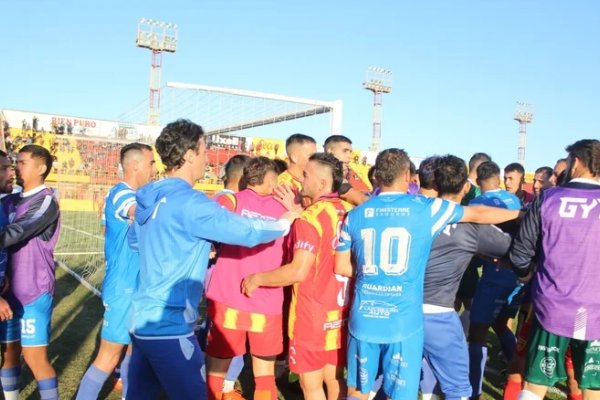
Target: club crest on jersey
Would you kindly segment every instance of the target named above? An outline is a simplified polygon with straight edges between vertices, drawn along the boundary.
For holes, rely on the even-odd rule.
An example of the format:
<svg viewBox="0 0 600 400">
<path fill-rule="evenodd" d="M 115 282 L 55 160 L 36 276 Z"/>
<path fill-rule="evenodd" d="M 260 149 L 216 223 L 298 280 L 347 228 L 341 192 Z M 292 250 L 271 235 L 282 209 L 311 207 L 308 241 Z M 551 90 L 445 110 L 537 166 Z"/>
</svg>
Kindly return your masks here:
<svg viewBox="0 0 600 400">
<path fill-rule="evenodd" d="M 597 207 L 600 203 L 597 199 L 591 199 L 591 201 L 587 199 L 582 198 L 568 197 L 560 197 L 561 204 L 559 210 L 560 217 L 565 218 L 572 218 L 579 217 L 583 219 L 587 219 L 591 211 Z M 579 209 L 581 209 L 581 213 L 577 213 Z"/>
</svg>

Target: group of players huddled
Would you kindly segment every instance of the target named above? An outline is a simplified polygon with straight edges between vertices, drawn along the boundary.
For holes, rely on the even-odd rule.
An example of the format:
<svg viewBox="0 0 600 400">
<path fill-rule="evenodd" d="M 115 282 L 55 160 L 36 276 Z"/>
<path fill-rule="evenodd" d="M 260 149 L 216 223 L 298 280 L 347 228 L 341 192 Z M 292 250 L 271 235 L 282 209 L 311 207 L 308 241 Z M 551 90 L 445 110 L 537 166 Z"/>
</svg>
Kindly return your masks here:
<svg viewBox="0 0 600 400">
<path fill-rule="evenodd" d="M 600 297 L 596 294 L 600 271 L 597 266 L 600 240 L 600 140 L 580 140 L 566 147 L 567 157 L 535 171 L 532 195 L 523 189 L 525 171 L 519 163 L 509 164 L 504 170 L 504 190 L 500 186 L 501 170 L 485 153 L 475 153 L 468 164 L 454 155 L 431 156 L 420 163 L 417 177 L 406 151 L 394 147 L 380 152 L 369 176 L 374 190 L 366 194 L 352 187 L 352 140 L 342 135 L 329 136 L 321 153 L 312 137 L 296 133 L 286 140 L 287 165 L 264 157 L 235 156 L 225 165 L 225 189 L 211 199 L 192 187 L 205 174 L 206 146 L 203 129 L 187 119 L 167 124 L 156 141 L 156 150 L 166 168 L 166 177 L 153 182 L 156 171 L 152 147 L 134 142 L 121 148 L 123 180 L 109 191 L 106 201 L 106 273 L 102 293 L 105 310 L 99 353 L 81 381 L 76 399 L 96 399 L 105 382 L 119 364 L 125 399 L 158 399 L 162 391 L 171 399 L 244 399 L 234 385 L 248 354 L 254 378 L 254 400 L 277 400 L 275 367 L 283 365 L 298 379 L 305 399 L 418 399 L 419 389 L 424 400 L 440 395 L 447 399 L 480 398 L 488 352 L 487 333 L 493 327 L 502 351 L 508 369 L 504 399 L 541 400 L 551 386 L 568 378 L 570 399 L 600 399 Z M 25 183 L 23 193 L 3 199 L 4 227 L 0 232 L 0 245 L 8 255 L 7 286 L 0 301 L 3 350 L 0 377 L 6 400 L 18 398 L 19 355 L 21 349 L 37 380 L 42 399 L 58 399 L 55 373 L 46 357 L 54 280 L 48 263 L 58 230 L 58 208 L 42 182 L 46 172 L 38 154 L 25 147 L 19 155 L 18 171 Z M 7 191 L 12 177 L 4 155 L 0 160 L 0 190 Z M 205 296 L 207 313 L 199 325 L 199 305 Z M 20 319 L 21 337 L 9 327 Z M 43 229 L 37 219 L 47 219 Z"/>
</svg>

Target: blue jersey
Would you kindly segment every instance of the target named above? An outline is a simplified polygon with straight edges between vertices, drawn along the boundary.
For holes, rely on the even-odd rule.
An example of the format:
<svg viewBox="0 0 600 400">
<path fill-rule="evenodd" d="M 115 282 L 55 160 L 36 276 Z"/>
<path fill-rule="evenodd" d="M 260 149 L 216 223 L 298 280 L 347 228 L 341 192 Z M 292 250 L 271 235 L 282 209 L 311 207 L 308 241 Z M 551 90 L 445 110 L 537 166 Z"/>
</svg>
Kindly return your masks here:
<svg viewBox="0 0 600 400">
<path fill-rule="evenodd" d="M 272 221 L 245 218 L 228 211 L 202 193 L 193 189 L 190 184 L 180 178 L 168 178 L 143 186 L 136 192 L 137 204 L 135 219 L 139 224 L 138 241 L 140 256 L 140 284 L 133 300 L 134 335 L 141 338 L 185 337 L 192 334 L 198 317 L 197 308 L 204 290 L 204 280 L 212 241 L 235 245 L 251 247 L 268 242 L 288 233 L 290 224 L 285 220 Z"/>
<path fill-rule="evenodd" d="M 449 224 L 458 222 L 463 216 L 464 208 L 455 203 L 444 200 L 400 193 L 388 193 L 384 192 L 349 212 L 343 226 L 337 251 L 351 251 L 356 266 L 355 273 L 355 290 L 349 318 L 349 332 L 357 339 L 373 343 L 391 343 L 398 342 L 421 330 L 423 326 L 423 313 L 422 315 L 424 273 L 433 239 Z"/>
<path fill-rule="evenodd" d="M 498 208 L 502 208 L 512 210 L 521 210 L 521 202 L 517 196 L 503 189 L 496 189 L 484 193 L 472 200 L 468 205 L 484 205 Z M 502 267 L 487 261 L 482 261 L 483 269 L 481 279 L 485 281 L 490 281 L 501 286 L 512 287 L 518 285 L 518 279 L 516 275 L 511 269 Z M 508 232 L 514 234 L 515 229 L 499 227 Z M 509 226 L 515 224 L 515 221 L 507 223 Z"/>
<path fill-rule="evenodd" d="M 103 299 L 119 298 L 123 295 L 131 295 L 136 288 L 139 272 L 139 255 L 128 246 L 128 232 L 133 230 L 132 223 L 128 215 L 129 210 L 136 205 L 135 192 L 131 187 L 124 182 L 120 182 L 109 191 L 106 198 L 104 210 L 104 218 L 106 222 L 105 250 L 106 268 L 102 293 Z"/>
</svg>

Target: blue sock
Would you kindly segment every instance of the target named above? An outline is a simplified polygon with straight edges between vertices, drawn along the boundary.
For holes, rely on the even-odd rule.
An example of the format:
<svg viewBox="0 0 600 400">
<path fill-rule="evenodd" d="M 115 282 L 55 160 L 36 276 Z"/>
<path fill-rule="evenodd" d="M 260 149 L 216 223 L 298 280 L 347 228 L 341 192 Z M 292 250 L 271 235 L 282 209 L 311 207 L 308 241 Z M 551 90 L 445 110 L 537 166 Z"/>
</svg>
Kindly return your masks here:
<svg viewBox="0 0 600 400">
<path fill-rule="evenodd" d="M 125 355 L 120 366 L 120 375 L 122 382 L 122 398 L 126 398 L 127 391 L 128 387 L 128 373 L 130 364 L 131 356 L 132 355 L 126 354 Z"/>
<path fill-rule="evenodd" d="M 40 394 L 40 400 L 59 400 L 58 393 L 58 381 L 56 377 L 51 377 L 53 378 L 48 378 L 43 380 L 37 381 Z"/>
<path fill-rule="evenodd" d="M 21 366 L 10 368 L 4 368 L 0 369 L 0 380 L 2 387 L 3 391 L 13 391 L 19 389 L 19 383 L 21 371 Z"/>
<path fill-rule="evenodd" d="M 516 344 L 516 338 L 512 331 L 507 329 L 497 336 L 501 345 L 502 352 L 507 362 L 511 361 L 514 355 Z"/>
<path fill-rule="evenodd" d="M 232 359 L 229 368 L 225 377 L 225 380 L 234 381 L 236 381 L 242 370 L 244 366 L 244 360 L 243 356 L 237 356 Z"/>
<path fill-rule="evenodd" d="M 76 400 L 84 400 L 97 399 L 100 392 L 103 386 L 109 375 L 110 374 L 99 369 L 92 364 L 88 369 L 84 375 L 81 382 L 77 395 Z"/>
<path fill-rule="evenodd" d="M 487 359 L 488 348 L 483 344 L 479 343 L 469 343 L 469 361 L 470 365 L 469 378 L 472 388 L 472 398 L 477 399 L 482 392 L 482 386 L 483 376 Z"/>
</svg>

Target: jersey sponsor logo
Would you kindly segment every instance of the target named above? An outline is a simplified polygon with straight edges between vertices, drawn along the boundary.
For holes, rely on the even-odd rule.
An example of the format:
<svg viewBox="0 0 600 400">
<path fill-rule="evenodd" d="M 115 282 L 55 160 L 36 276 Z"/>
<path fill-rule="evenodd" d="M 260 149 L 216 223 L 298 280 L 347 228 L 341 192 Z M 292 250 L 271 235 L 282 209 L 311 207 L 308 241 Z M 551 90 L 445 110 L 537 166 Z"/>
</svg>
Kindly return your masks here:
<svg viewBox="0 0 600 400">
<path fill-rule="evenodd" d="M 582 219 L 587 219 L 591 211 L 597 207 L 600 203 L 597 199 L 591 199 L 591 201 L 587 199 L 572 197 L 560 197 L 561 204 L 559 210 L 559 214 L 561 218 L 575 218 L 579 216 Z M 579 209 L 581 209 L 581 213 L 577 213 Z"/>
<path fill-rule="evenodd" d="M 589 372 L 599 372 L 600 370 L 600 364 L 596 363 L 593 357 L 590 357 L 588 361 L 586 361 L 584 368 L 584 373 Z"/>
<path fill-rule="evenodd" d="M 373 208 L 365 208 L 365 218 L 369 218 L 377 216 L 378 217 L 401 216 L 410 216 L 410 207 L 380 207 L 375 209 Z"/>
<path fill-rule="evenodd" d="M 379 294 L 382 293 L 391 293 L 395 295 L 401 295 L 403 289 L 403 285 L 386 285 L 366 284 L 362 284 L 362 289 L 367 292 L 374 292 Z"/>
<path fill-rule="evenodd" d="M 557 365 L 556 359 L 553 357 L 544 357 L 540 362 L 540 370 L 548 377 L 552 377 L 554 373 L 555 369 Z"/>
<path fill-rule="evenodd" d="M 557 353 L 561 350 L 558 347 L 554 346 L 550 346 L 548 347 L 544 345 L 538 345 L 538 350 L 541 351 L 548 353 L 552 353 L 553 352 Z"/>
<path fill-rule="evenodd" d="M 338 329 L 342 327 L 344 322 L 342 319 L 338 319 L 340 320 L 329 321 L 324 323 L 323 325 L 323 329 L 324 331 Z"/>
<path fill-rule="evenodd" d="M 402 379 L 401 378 L 399 375 L 393 372 L 389 372 L 386 376 L 388 378 L 392 381 L 398 386 L 403 387 L 405 387 L 407 384 L 406 380 Z"/>
<path fill-rule="evenodd" d="M 309 241 L 303 240 L 298 240 L 295 245 L 294 248 L 294 249 L 299 250 L 306 250 L 312 252 L 314 252 L 315 248 L 315 245 L 311 244 Z"/>
<path fill-rule="evenodd" d="M 398 312 L 398 307 L 392 304 L 386 302 L 375 300 L 362 300 L 359 306 L 359 310 L 364 317 L 368 318 L 389 319 L 392 314 Z"/>
<path fill-rule="evenodd" d="M 359 371 L 360 381 L 362 386 L 365 386 L 367 383 L 369 378 L 369 374 L 367 369 L 364 367 L 360 367 Z"/>
<path fill-rule="evenodd" d="M 365 218 L 372 218 L 374 215 L 374 209 L 372 208 L 365 208 L 364 213 Z"/>
<path fill-rule="evenodd" d="M 250 210 L 246 209 L 242 209 L 240 212 L 241 216 L 247 217 L 253 219 L 260 219 L 273 221 L 277 219 L 267 216 L 265 216 L 255 211 Z"/>
</svg>

